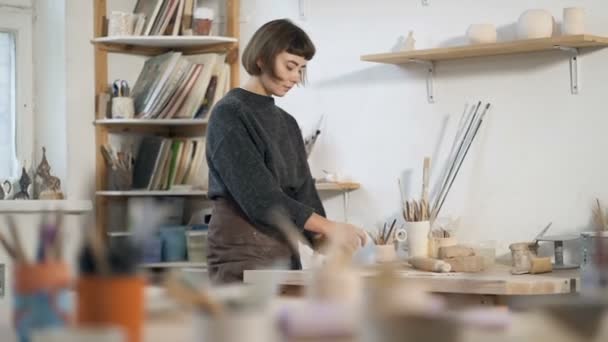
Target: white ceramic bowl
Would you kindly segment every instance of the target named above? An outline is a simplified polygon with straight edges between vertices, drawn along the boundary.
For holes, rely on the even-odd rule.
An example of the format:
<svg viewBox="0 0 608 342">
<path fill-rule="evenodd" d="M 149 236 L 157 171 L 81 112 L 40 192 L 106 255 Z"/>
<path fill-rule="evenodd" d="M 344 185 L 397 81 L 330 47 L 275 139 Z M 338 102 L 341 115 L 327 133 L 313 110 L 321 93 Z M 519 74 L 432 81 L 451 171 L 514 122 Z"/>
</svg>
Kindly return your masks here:
<svg viewBox="0 0 608 342">
<path fill-rule="evenodd" d="M 552 36 L 553 32 L 554 20 L 552 16 L 548 11 L 540 9 L 526 10 L 520 17 L 518 21 L 517 27 L 518 39 L 531 39 L 548 38 Z"/>
<path fill-rule="evenodd" d="M 466 34 L 470 44 L 476 44 L 495 43 L 497 40 L 497 34 L 496 27 L 492 24 L 471 24 L 467 30 Z"/>
</svg>

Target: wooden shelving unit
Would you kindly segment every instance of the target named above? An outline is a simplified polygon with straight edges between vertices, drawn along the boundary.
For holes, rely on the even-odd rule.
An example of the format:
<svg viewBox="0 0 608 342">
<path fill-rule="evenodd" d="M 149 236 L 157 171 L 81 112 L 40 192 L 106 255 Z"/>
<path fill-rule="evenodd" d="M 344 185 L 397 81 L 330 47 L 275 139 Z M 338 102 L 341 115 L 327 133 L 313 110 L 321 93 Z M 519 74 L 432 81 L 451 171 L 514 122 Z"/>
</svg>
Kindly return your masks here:
<svg viewBox="0 0 608 342">
<path fill-rule="evenodd" d="M 608 46 L 608 37 L 603 37 L 591 35 L 574 35 L 539 39 L 521 40 L 484 44 L 420 50 L 403 52 L 372 54 L 360 56 L 362 61 L 389 64 L 408 64 L 413 63 L 425 65 L 428 71 L 427 86 L 429 93 L 429 102 L 434 102 L 432 83 L 435 63 L 441 61 L 481 57 L 500 56 L 558 50 L 567 52 L 570 58 L 571 92 L 576 95 L 579 91 L 578 84 L 578 62 L 579 48 L 603 48 Z"/>
<path fill-rule="evenodd" d="M 0 214 L 28 214 L 26 213 L 61 212 L 70 215 L 74 215 L 83 214 L 92 210 L 93 208 L 91 201 L 87 200 L 9 200 L 0 201 Z"/>
<path fill-rule="evenodd" d="M 226 36 L 143 36 L 105 37 L 106 18 L 111 10 L 107 8 L 107 0 L 94 0 L 94 37 L 91 41 L 94 47 L 95 65 L 95 99 L 99 99 L 98 95 L 107 91 L 110 81 L 108 77 L 108 53 L 133 54 L 152 56 L 171 51 L 179 51 L 185 54 L 216 52 L 226 53 L 226 62 L 230 64 L 230 83 L 231 87 L 239 86 L 239 46 L 238 42 L 240 29 L 239 19 L 240 11 L 240 0 L 226 0 Z M 103 157 L 100 151 L 100 146 L 108 143 L 110 133 L 135 131 L 163 135 L 183 135 L 187 136 L 203 134 L 207 124 L 206 120 L 183 120 L 179 119 L 163 120 L 147 120 L 131 119 L 125 120 L 107 119 L 104 113 L 96 113 L 94 117 L 96 148 L 96 201 L 95 205 L 97 229 L 102 232 L 106 231 L 106 218 L 109 201 L 120 200 L 131 197 L 170 196 L 176 196 L 194 198 L 207 196 L 207 191 L 143 191 L 139 190 L 127 191 L 107 191 L 106 175 L 107 171 Z"/>
</svg>

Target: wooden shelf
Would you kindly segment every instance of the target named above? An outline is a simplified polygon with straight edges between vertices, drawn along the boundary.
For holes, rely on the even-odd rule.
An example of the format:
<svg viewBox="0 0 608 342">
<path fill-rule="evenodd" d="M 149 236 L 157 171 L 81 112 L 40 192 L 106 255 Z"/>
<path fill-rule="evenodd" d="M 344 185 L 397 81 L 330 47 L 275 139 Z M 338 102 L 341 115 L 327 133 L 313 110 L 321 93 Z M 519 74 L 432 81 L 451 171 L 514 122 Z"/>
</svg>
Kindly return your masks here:
<svg viewBox="0 0 608 342">
<path fill-rule="evenodd" d="M 140 126 L 197 126 L 206 125 L 209 121 L 205 119 L 99 119 L 94 121 L 94 125 L 109 126 L 125 127 Z"/>
<path fill-rule="evenodd" d="M 159 191 L 137 190 L 130 190 L 128 191 L 97 191 L 96 194 L 97 196 L 110 197 L 149 197 L 178 196 L 207 197 L 207 191 L 203 190 L 177 190 Z"/>
<path fill-rule="evenodd" d="M 170 262 L 150 263 L 146 263 L 140 264 L 140 267 L 145 268 L 207 268 L 207 262 L 195 262 L 185 261 L 183 262 Z"/>
<path fill-rule="evenodd" d="M 142 54 L 147 55 L 156 54 L 171 50 L 175 51 L 192 52 L 209 52 L 225 50 L 226 51 L 236 46 L 238 40 L 232 37 L 214 36 L 118 36 L 116 37 L 101 37 L 92 39 L 91 42 L 105 50 L 111 52 Z"/>
<path fill-rule="evenodd" d="M 597 47 L 599 48 L 608 46 L 608 37 L 602 37 L 590 35 L 576 35 L 574 36 L 565 36 L 549 38 L 513 41 L 452 47 L 427 49 L 403 52 L 372 54 L 360 56 L 362 61 L 391 64 L 400 64 L 411 63 L 417 61 L 437 61 L 490 56 L 507 55 L 536 52 L 555 50 L 559 47 L 580 48 Z"/>
<path fill-rule="evenodd" d="M 415 63 L 424 65 L 427 69 L 427 99 L 430 104 L 435 102 L 433 82 L 435 62 L 439 61 L 469 58 L 518 54 L 557 50 L 562 50 L 569 54 L 570 61 L 570 81 L 571 93 L 575 95 L 579 93 L 578 56 L 580 48 L 602 48 L 608 46 L 608 37 L 604 37 L 589 35 L 574 35 L 539 39 L 519 40 L 514 41 L 441 48 L 401 52 L 364 55 L 360 57 L 362 61 L 390 64 L 400 64 Z"/>
<path fill-rule="evenodd" d="M 360 188 L 360 184 L 359 183 L 349 182 L 317 182 L 316 187 L 318 191 L 351 191 L 356 190 Z"/>
<path fill-rule="evenodd" d="M 2 200 L 0 203 L 0 213 L 5 214 L 28 214 L 50 212 L 62 212 L 66 214 L 82 214 L 92 210 L 92 202 L 88 200 Z"/>
</svg>

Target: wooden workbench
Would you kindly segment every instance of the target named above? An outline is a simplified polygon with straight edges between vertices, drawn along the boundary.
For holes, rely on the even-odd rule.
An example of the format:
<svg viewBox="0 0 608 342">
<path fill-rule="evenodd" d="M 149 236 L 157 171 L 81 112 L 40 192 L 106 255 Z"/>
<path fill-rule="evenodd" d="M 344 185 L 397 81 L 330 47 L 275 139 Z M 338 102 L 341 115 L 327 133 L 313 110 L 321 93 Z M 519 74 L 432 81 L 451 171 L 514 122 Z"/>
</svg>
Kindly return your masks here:
<svg viewBox="0 0 608 342">
<path fill-rule="evenodd" d="M 398 273 L 404 280 L 420 284 L 431 292 L 446 295 L 455 305 L 466 304 L 504 304 L 511 298 L 519 296 L 571 294 L 577 291 L 579 275 L 579 270 L 563 270 L 545 274 L 535 275 L 510 275 L 510 267 L 498 264 L 486 271 L 474 274 L 466 273 L 434 273 L 415 270 L 405 263 Z M 311 271 L 275 270 L 251 270 L 244 272 L 244 282 L 254 284 L 270 277 L 279 277 L 280 283 L 289 294 L 300 294 L 308 282 L 311 275 Z M 374 275 L 375 271 L 367 269 L 360 270 L 362 277 L 369 277 Z"/>
</svg>

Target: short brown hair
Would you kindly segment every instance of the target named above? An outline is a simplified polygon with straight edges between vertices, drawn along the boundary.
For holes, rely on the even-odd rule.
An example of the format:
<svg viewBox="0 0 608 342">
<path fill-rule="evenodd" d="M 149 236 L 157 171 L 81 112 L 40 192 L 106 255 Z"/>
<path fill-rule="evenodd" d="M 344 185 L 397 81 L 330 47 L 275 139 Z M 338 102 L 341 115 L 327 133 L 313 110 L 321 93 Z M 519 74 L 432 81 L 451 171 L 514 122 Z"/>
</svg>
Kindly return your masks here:
<svg viewBox="0 0 608 342">
<path fill-rule="evenodd" d="M 242 62 L 245 69 L 251 76 L 258 76 L 265 72 L 276 79 L 275 64 L 275 59 L 277 55 L 284 51 L 305 58 L 307 61 L 312 59 L 316 51 L 315 47 L 307 34 L 299 27 L 287 19 L 277 19 L 269 22 L 265 24 L 256 31 L 244 50 L 242 57 Z M 303 72 L 301 82 L 305 82 L 305 75 Z"/>
</svg>

